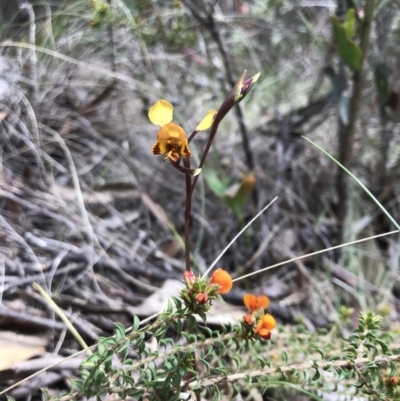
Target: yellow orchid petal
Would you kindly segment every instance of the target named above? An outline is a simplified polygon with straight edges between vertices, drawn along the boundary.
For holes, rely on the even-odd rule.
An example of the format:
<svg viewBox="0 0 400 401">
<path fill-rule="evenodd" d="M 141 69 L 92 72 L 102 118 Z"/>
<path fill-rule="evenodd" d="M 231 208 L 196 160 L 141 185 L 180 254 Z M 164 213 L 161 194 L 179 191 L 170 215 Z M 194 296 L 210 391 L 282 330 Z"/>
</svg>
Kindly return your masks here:
<svg viewBox="0 0 400 401">
<path fill-rule="evenodd" d="M 154 125 L 163 126 L 171 122 L 173 118 L 173 107 L 168 101 L 164 100 L 158 100 L 149 110 L 148 115 L 150 120 Z"/>
<path fill-rule="evenodd" d="M 178 141 L 184 142 L 186 139 L 186 134 L 182 127 L 172 122 L 165 125 L 159 130 L 157 138 L 159 140 L 171 140 L 172 138 L 176 138 L 180 140 Z"/>
<path fill-rule="evenodd" d="M 199 131 L 208 130 L 206 129 L 210 128 L 213 123 L 215 117 L 217 113 L 217 111 L 213 110 L 211 110 L 207 112 L 206 116 L 205 116 L 197 127 L 196 130 Z"/>
</svg>

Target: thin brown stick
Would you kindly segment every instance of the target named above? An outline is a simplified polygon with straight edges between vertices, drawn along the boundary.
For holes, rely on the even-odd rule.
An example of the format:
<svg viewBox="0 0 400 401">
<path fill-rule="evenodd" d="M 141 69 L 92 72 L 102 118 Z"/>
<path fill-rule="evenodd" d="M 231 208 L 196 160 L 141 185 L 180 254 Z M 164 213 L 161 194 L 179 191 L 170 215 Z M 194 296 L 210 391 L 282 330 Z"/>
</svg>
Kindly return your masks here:
<svg viewBox="0 0 400 401">
<path fill-rule="evenodd" d="M 185 251 L 185 261 L 186 271 L 191 271 L 190 248 L 190 221 L 192 201 L 192 195 L 191 191 L 192 187 L 192 179 L 190 175 L 185 175 L 186 187 L 186 198 L 185 213 L 184 217 L 185 221 L 184 231 Z M 185 167 L 190 169 L 190 157 L 183 157 L 183 163 Z"/>
</svg>

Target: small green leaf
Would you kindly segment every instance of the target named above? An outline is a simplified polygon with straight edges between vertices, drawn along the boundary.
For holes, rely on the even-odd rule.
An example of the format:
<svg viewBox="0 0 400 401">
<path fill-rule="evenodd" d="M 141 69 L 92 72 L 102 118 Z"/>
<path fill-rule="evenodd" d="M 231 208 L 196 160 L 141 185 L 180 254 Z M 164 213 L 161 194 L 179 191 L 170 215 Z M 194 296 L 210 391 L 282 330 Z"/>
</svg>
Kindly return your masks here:
<svg viewBox="0 0 400 401">
<path fill-rule="evenodd" d="M 221 394 L 219 388 L 215 386 L 215 387 L 212 388 L 212 389 L 214 393 L 213 398 L 212 396 L 212 401 L 220 401 L 222 397 L 221 398 Z"/>
<path fill-rule="evenodd" d="M 116 353 L 120 353 L 128 348 L 130 343 L 129 339 L 126 339 L 120 346 L 116 351 Z"/>
<path fill-rule="evenodd" d="M 166 331 L 166 327 L 167 326 L 163 325 L 161 326 L 154 332 L 154 336 L 157 338 L 158 338 L 164 335 Z"/>
<path fill-rule="evenodd" d="M 367 388 L 363 388 L 365 389 L 362 389 L 362 391 L 364 394 L 371 395 L 373 394 L 372 391 Z"/>
<path fill-rule="evenodd" d="M 203 172 L 204 177 L 209 187 L 214 194 L 220 198 L 221 198 L 225 195 L 224 194 L 228 187 L 228 180 L 225 178 L 219 178 L 218 174 L 212 169 L 205 169 Z"/>
<path fill-rule="evenodd" d="M 343 25 L 347 38 L 350 40 L 354 40 L 355 34 L 356 19 L 355 12 L 355 8 L 351 8 L 347 10 L 345 23 L 344 21 Z"/>
<path fill-rule="evenodd" d="M 223 198 L 227 205 L 231 208 L 233 213 L 238 219 L 242 219 L 243 209 L 254 190 L 255 186 L 255 177 L 252 175 L 244 175 L 242 179 L 241 183 L 234 184 L 225 191 Z"/>
<path fill-rule="evenodd" d="M 153 379 L 152 371 L 150 369 L 146 369 L 145 372 L 145 374 L 147 382 L 151 382 Z"/>
<path fill-rule="evenodd" d="M 303 382 L 306 383 L 310 380 L 309 371 L 307 370 L 306 369 L 303 373 L 304 379 L 303 377 Z"/>
<path fill-rule="evenodd" d="M 227 374 L 226 367 L 224 366 L 220 366 L 222 367 L 217 367 L 215 370 L 222 376 L 226 376 Z"/>
<path fill-rule="evenodd" d="M 87 370 L 81 370 L 80 372 L 80 376 L 85 380 L 90 376 L 90 372 Z"/>
<path fill-rule="evenodd" d="M 107 338 L 103 338 L 105 339 L 101 341 L 106 345 L 110 345 L 112 346 L 116 344 L 116 339 L 113 337 L 109 337 Z"/>
<path fill-rule="evenodd" d="M 171 379 L 172 384 L 176 389 L 180 388 L 180 385 L 182 377 L 179 372 L 176 372 L 172 377 L 172 381 Z"/>
<path fill-rule="evenodd" d="M 260 364 L 262 370 L 264 368 L 266 364 L 264 359 L 260 356 L 257 355 L 256 357 Z"/>
<path fill-rule="evenodd" d="M 388 375 L 386 376 L 390 377 L 395 376 L 397 373 L 397 367 L 395 363 L 394 362 L 390 362 L 389 365 L 391 370 L 390 371 Z"/>
<path fill-rule="evenodd" d="M 83 389 L 83 384 L 80 380 L 72 379 L 71 380 L 71 392 L 74 392 L 76 389 L 81 390 Z"/>
<path fill-rule="evenodd" d="M 178 308 L 178 310 L 182 308 L 182 302 L 180 298 L 176 297 L 172 297 L 172 300 L 175 304 L 177 310 Z"/>
<path fill-rule="evenodd" d="M 355 72 L 359 72 L 361 65 L 361 51 L 359 47 L 351 40 L 347 37 L 346 30 L 340 23 L 337 17 L 334 15 L 331 19 L 335 41 L 338 53 L 343 62 L 352 70 Z"/>
<path fill-rule="evenodd" d="M 212 337 L 213 336 L 213 332 L 209 327 L 205 326 L 201 328 L 201 330 L 207 333 L 208 337 Z"/>
<path fill-rule="evenodd" d="M 195 317 L 192 315 L 188 315 L 187 318 L 189 326 L 189 330 L 193 330 L 197 327 L 197 323 Z"/>
<path fill-rule="evenodd" d="M 203 312 L 199 311 L 198 314 L 199 316 L 203 321 L 204 322 L 206 323 L 207 319 L 206 314 Z"/>
<path fill-rule="evenodd" d="M 315 381 L 319 380 L 321 376 L 319 370 L 320 369 L 316 369 L 315 373 L 311 380 L 311 381 Z"/>
<path fill-rule="evenodd" d="M 114 325 L 116 329 L 116 340 L 117 342 L 121 340 L 125 335 L 125 328 L 122 324 L 118 322 L 114 322 Z"/>
<path fill-rule="evenodd" d="M 143 389 L 131 388 L 133 389 L 128 390 L 127 393 L 129 396 L 134 397 L 139 397 L 143 394 L 145 390 Z"/>
<path fill-rule="evenodd" d="M 210 366 L 208 362 L 201 358 L 198 360 L 203 363 L 205 367 L 208 374 L 210 373 Z"/>
<path fill-rule="evenodd" d="M 325 356 L 325 352 L 320 348 L 316 348 L 316 352 L 318 352 L 321 356 L 321 358 L 324 358 Z"/>
<path fill-rule="evenodd" d="M 234 356 L 236 355 L 232 355 L 231 357 L 234 362 L 235 360 L 236 366 L 237 364 L 236 369 L 239 370 L 240 370 L 241 364 L 241 357 L 240 355 Z"/>
<path fill-rule="evenodd" d="M 166 310 L 166 312 L 168 315 L 172 314 L 173 307 L 171 301 L 168 299 Z"/>
<path fill-rule="evenodd" d="M 101 342 L 100 343 L 99 341 L 98 346 L 97 352 L 100 356 L 105 353 L 106 349 L 105 345 Z"/>
<path fill-rule="evenodd" d="M 134 316 L 133 319 L 132 328 L 132 332 L 136 332 L 139 328 L 140 323 L 140 319 L 136 316 Z"/>
<path fill-rule="evenodd" d="M 232 392 L 231 399 L 235 399 L 240 392 L 240 390 L 234 385 L 232 385 L 232 390 L 233 390 Z"/>
</svg>

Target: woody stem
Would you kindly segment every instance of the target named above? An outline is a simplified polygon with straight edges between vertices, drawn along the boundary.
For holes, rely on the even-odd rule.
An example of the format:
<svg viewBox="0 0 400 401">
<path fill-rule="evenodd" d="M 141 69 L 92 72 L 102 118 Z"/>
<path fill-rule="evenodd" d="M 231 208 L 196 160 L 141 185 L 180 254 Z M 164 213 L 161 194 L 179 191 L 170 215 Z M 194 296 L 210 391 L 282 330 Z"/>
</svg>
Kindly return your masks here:
<svg viewBox="0 0 400 401">
<path fill-rule="evenodd" d="M 191 271 L 190 256 L 190 220 L 192 200 L 192 179 L 190 175 L 185 175 L 186 185 L 186 198 L 185 217 L 184 215 L 185 223 L 184 230 L 185 252 L 185 259 L 186 271 Z M 190 169 L 190 161 L 189 157 L 183 157 L 183 163 L 185 167 Z"/>
</svg>

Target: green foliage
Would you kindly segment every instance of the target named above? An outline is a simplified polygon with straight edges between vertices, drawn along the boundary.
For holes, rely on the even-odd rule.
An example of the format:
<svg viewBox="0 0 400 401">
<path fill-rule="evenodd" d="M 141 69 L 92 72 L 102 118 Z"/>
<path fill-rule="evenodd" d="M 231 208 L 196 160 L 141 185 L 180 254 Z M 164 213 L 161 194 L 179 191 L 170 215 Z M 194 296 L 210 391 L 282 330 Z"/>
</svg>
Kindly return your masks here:
<svg viewBox="0 0 400 401">
<path fill-rule="evenodd" d="M 105 0 L 90 0 L 90 7 L 92 8 L 93 16 L 91 21 L 92 27 L 96 27 L 104 26 L 107 27 L 112 25 L 117 22 L 116 15 L 109 3 Z"/>
<path fill-rule="evenodd" d="M 350 40 L 354 40 L 356 29 L 356 19 L 355 10 L 354 8 L 350 8 L 347 12 L 346 14 L 346 18 L 343 24 L 342 25 L 345 31 L 346 37 Z"/>
<path fill-rule="evenodd" d="M 241 181 L 232 185 L 228 185 L 228 179 L 225 177 L 220 178 L 218 174 L 213 170 L 209 170 L 205 169 L 204 176 L 206 181 L 210 189 L 229 206 L 235 216 L 238 220 L 242 220 L 244 208 L 248 201 L 254 189 L 255 183 L 255 177 L 251 175 L 243 176 Z"/>
<path fill-rule="evenodd" d="M 385 400 L 394 399 L 400 396 L 398 382 L 400 353 L 393 347 L 394 341 L 399 336 L 381 329 L 382 317 L 370 312 L 360 314 L 358 326 L 347 336 L 341 334 L 352 311 L 342 308 L 341 319 L 323 334 L 309 332 L 301 325 L 288 329 L 281 329 L 277 339 L 281 345 L 277 348 L 275 341 L 267 347 L 265 341 L 244 339 L 241 325 L 228 330 L 216 331 L 204 326 L 190 324 L 191 329 L 182 329 L 182 322 L 193 316 L 187 308 L 170 309 L 152 323 L 141 327 L 138 319 L 134 317 L 135 329 L 129 332 L 120 324 L 116 324 L 115 336 L 106 338 L 99 338 L 97 351 L 81 363 L 79 380 L 73 380 L 71 393 L 53 399 L 58 401 L 77 400 L 83 397 L 101 397 L 110 393 L 116 393 L 123 399 L 129 396 L 137 398 L 179 400 L 188 399 L 197 393 L 208 399 L 221 399 L 230 387 L 229 394 L 241 393 L 250 386 L 263 391 L 274 391 L 275 386 L 287 388 L 289 392 L 296 389 L 317 399 L 316 394 L 332 391 L 339 383 L 346 393 L 355 395 L 361 393 L 373 399 Z M 186 342 L 179 344 L 172 338 L 166 336 L 166 332 L 179 332 Z M 154 337 L 158 346 L 150 351 L 147 341 Z"/>
<path fill-rule="evenodd" d="M 355 72 L 359 71 L 361 64 L 361 51 L 357 44 L 353 41 L 352 36 L 354 35 L 355 29 L 354 27 L 355 23 L 354 13 L 350 13 L 350 10 L 347 14 L 347 18 L 345 22 L 341 24 L 338 18 L 334 15 L 331 19 L 333 30 L 336 47 L 339 55 L 343 62 L 350 68 Z"/>
</svg>

